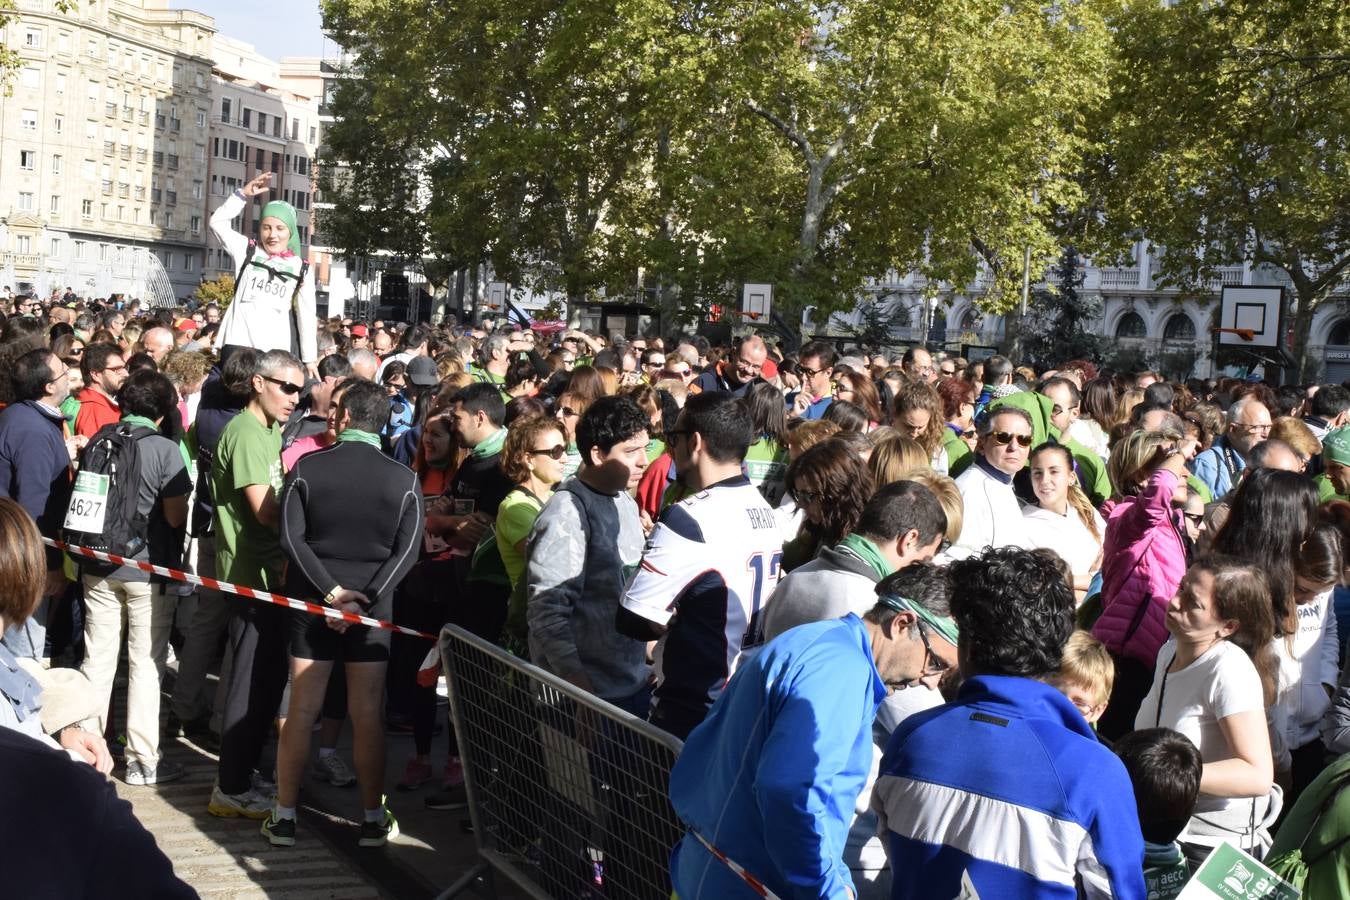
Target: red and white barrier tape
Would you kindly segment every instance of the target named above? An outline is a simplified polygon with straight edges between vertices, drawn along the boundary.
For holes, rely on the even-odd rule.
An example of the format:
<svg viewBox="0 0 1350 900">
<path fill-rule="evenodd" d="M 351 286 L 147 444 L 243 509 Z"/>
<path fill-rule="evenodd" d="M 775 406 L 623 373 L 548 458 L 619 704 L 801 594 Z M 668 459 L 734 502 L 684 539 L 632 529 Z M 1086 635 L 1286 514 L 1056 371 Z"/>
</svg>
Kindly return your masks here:
<svg viewBox="0 0 1350 900">
<path fill-rule="evenodd" d="M 123 566 L 132 567 L 151 574 L 232 594 L 258 601 L 270 603 L 312 614 L 435 641 L 436 636 L 376 619 L 340 611 L 326 605 L 297 600 L 270 592 L 199 576 L 175 569 L 159 566 L 45 537 L 43 541 L 48 546 L 79 556 Z"/>
</svg>

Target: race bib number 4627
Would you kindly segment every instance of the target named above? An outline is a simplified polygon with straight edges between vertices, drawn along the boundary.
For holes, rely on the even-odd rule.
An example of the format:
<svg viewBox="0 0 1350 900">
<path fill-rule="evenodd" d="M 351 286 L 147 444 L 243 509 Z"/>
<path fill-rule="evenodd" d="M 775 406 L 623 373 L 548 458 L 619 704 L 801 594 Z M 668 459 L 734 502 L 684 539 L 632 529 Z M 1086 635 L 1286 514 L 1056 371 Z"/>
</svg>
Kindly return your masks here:
<svg viewBox="0 0 1350 900">
<path fill-rule="evenodd" d="M 110 481 L 109 476 L 81 470 L 77 475 L 64 523 L 65 529 L 92 534 L 101 534 L 104 529 L 107 502 Z"/>
</svg>

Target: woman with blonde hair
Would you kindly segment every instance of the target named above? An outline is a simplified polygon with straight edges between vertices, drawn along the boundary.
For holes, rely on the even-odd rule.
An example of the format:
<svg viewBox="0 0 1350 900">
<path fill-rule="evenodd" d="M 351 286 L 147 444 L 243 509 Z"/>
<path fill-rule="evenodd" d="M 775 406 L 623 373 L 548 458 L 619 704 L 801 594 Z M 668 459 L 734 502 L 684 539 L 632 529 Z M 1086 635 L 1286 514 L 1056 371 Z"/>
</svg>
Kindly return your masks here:
<svg viewBox="0 0 1350 900">
<path fill-rule="evenodd" d="M 942 399 L 934 388 L 925 382 L 912 379 L 899 387 L 893 402 L 893 426 L 903 435 L 919 443 L 928 456 L 934 471 L 946 474 L 949 467 L 948 455 L 943 443 L 943 434 L 946 421 Z"/>
<path fill-rule="evenodd" d="M 1302 465 L 1300 472 L 1306 471 L 1307 464 L 1322 453 L 1321 443 L 1308 425 L 1300 419 L 1290 416 L 1282 416 L 1274 420 L 1266 439 L 1283 441 L 1293 449 Z"/>
<path fill-rule="evenodd" d="M 907 473 L 902 480 L 914 481 L 929 488 L 937 498 L 946 515 L 947 525 L 943 544 L 950 544 L 959 539 L 964 521 L 964 513 L 963 500 L 954 480 L 947 475 L 934 472 L 930 469 L 925 468 Z M 946 550 L 944 545 L 938 552 Z"/>
<path fill-rule="evenodd" d="M 931 470 L 929 459 L 922 446 L 914 441 L 897 433 L 881 441 L 873 443 L 873 449 L 868 459 L 868 468 L 872 476 L 873 482 L 878 488 L 896 481 L 906 479 L 913 473 Z"/>
<path fill-rule="evenodd" d="M 1032 487 L 1037 499 L 1036 504 L 1024 507 L 1023 513 L 1028 549 L 1046 548 L 1057 552 L 1070 568 L 1076 597 L 1081 601 L 1101 564 L 1105 524 L 1078 484 L 1072 453 L 1062 444 L 1046 442 L 1034 449 L 1028 459 Z"/>
<path fill-rule="evenodd" d="M 789 462 L 793 461 L 809 449 L 839 433 L 840 429 L 836 423 L 819 420 L 797 420 L 799 424 L 792 425 L 787 431 L 786 439 Z"/>
</svg>

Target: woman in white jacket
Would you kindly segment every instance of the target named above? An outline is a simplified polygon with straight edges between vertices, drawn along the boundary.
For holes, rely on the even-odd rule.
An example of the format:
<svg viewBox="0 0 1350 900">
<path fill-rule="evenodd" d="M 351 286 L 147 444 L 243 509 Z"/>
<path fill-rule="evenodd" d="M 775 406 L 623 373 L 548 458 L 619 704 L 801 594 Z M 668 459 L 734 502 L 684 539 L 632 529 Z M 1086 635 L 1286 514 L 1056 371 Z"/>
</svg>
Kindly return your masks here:
<svg viewBox="0 0 1350 900">
<path fill-rule="evenodd" d="M 1319 731 L 1338 681 L 1338 639 L 1336 619 L 1332 607 L 1332 591 L 1343 575 L 1343 554 L 1339 529 L 1330 525 L 1318 526 L 1304 545 L 1296 569 L 1294 597 L 1297 615 L 1297 628 L 1292 634 L 1277 636 L 1271 644 L 1278 663 L 1276 697 L 1269 712 L 1276 771 L 1291 787 L 1286 805 L 1291 804 L 1324 767 L 1327 753 Z"/>
<path fill-rule="evenodd" d="M 262 173 L 228 197 L 210 218 L 211 229 L 230 255 L 237 275 L 235 294 L 222 319 L 217 340 L 223 363 L 235 347 L 251 347 L 261 352 L 280 348 L 297 354 L 314 375 L 317 358 L 316 308 L 314 278 L 302 256 L 295 211 L 289 203 L 274 200 L 263 206 L 257 243 L 233 229 L 232 222 L 244 209 L 248 201 L 270 189 L 272 173 Z"/>
</svg>

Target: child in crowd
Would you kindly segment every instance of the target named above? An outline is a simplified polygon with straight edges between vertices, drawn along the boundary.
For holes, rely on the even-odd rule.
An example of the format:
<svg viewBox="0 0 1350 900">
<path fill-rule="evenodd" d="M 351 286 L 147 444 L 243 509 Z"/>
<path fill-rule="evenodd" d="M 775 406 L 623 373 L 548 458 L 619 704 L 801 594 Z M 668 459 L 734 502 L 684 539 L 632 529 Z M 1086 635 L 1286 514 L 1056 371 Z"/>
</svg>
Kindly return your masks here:
<svg viewBox="0 0 1350 900">
<path fill-rule="evenodd" d="M 1089 724 L 1094 725 L 1106 710 L 1114 679 L 1114 662 L 1103 644 L 1086 631 L 1080 629 L 1073 632 L 1064 648 L 1059 675 L 1052 682 L 1079 710 Z"/>
<path fill-rule="evenodd" d="M 1148 899 L 1153 900 L 1171 900 L 1179 895 L 1191 874 L 1177 839 L 1189 820 L 1198 796 L 1203 762 L 1199 751 L 1187 737 L 1169 728 L 1150 728 L 1136 731 L 1118 740 L 1114 748 L 1129 774 L 1135 794 L 1138 816 L 1145 845 L 1144 872 Z"/>
</svg>

